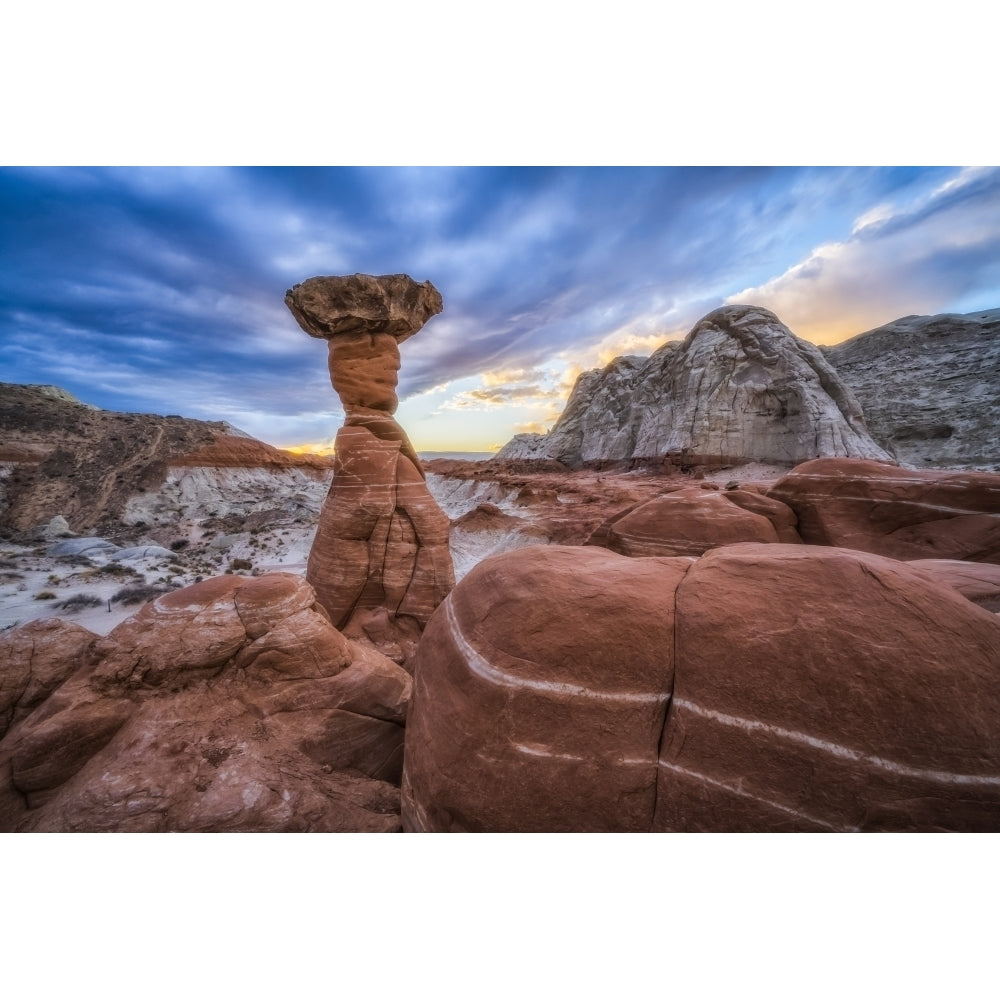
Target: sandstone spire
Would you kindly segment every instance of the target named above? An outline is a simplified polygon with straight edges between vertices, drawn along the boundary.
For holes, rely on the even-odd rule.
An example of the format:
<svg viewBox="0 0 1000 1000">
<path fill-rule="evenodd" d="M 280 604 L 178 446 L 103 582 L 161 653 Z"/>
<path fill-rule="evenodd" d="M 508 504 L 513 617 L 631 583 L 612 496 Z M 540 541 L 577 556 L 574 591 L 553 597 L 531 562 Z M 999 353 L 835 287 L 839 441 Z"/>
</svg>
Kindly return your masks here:
<svg viewBox="0 0 1000 1000">
<path fill-rule="evenodd" d="M 440 294 L 430 282 L 417 283 L 406 275 L 313 277 L 287 291 L 284 301 L 306 333 L 328 341 L 330 379 L 344 406 L 347 420 L 337 434 L 334 477 L 308 561 L 307 578 L 338 628 L 344 628 L 359 613 L 384 608 L 393 620 L 406 615 L 422 626 L 455 583 L 448 542 L 449 520 L 426 489 L 422 466 L 405 433 L 392 416 L 397 408 L 396 385 L 400 359 L 398 344 L 414 334 L 443 307 Z"/>
</svg>

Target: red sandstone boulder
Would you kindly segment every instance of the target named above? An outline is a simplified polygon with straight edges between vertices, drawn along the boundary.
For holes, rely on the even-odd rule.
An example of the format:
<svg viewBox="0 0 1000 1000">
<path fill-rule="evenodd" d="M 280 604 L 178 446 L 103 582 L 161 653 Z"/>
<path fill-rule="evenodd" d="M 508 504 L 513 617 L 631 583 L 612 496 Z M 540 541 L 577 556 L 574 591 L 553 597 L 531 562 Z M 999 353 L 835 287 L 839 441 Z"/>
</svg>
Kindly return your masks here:
<svg viewBox="0 0 1000 1000">
<path fill-rule="evenodd" d="M 408 830 L 577 831 L 647 829 L 655 805 L 656 767 L 650 756 L 658 741 L 673 676 L 673 589 L 691 564 L 687 559 L 628 560 L 599 548 L 533 547 L 482 561 L 452 592 L 426 628 L 416 659 L 414 711 L 408 720 L 404 813 Z M 641 758 L 644 768 L 628 763 Z"/>
<path fill-rule="evenodd" d="M 403 824 L 407 830 L 995 830 L 1000 828 L 1000 620 L 904 563 L 847 550 L 771 543 L 726 546 L 695 560 L 675 558 L 624 559 L 598 549 L 553 547 L 519 550 L 484 562 L 458 585 L 429 623 L 415 663 L 415 692 L 408 723 L 403 788 Z"/>
<path fill-rule="evenodd" d="M 820 459 L 799 465 L 774 485 L 768 495 L 786 504 L 798 514 L 801 539 L 810 544 L 841 546 L 907 560 L 926 558 L 959 559 L 1000 564 L 1000 474 L 904 469 L 878 462 L 843 459 Z"/>
<path fill-rule="evenodd" d="M 96 637 L 84 627 L 59 619 L 43 619 L 30 622 L 20 628 L 0 634 L 0 739 L 16 723 L 29 714 L 86 661 L 87 654 Z"/>
<path fill-rule="evenodd" d="M 992 612 L 1000 612 L 1000 565 L 985 563 L 975 563 L 958 560 L 927 559 L 909 561 L 907 566 L 923 572 L 936 582 L 949 585 L 968 599 Z"/>
<path fill-rule="evenodd" d="M 0 745 L 0 830 L 125 830 L 129 831 L 234 830 L 392 831 L 399 828 L 398 797 L 403 731 L 411 684 L 407 673 L 380 654 L 352 643 L 334 629 L 308 584 L 290 573 L 253 578 L 220 577 L 162 596 L 100 639 L 81 629 L 74 639 L 81 651 L 70 674 L 32 713 L 14 723 Z M 17 651 L 43 623 L 34 623 L 4 640 Z M 13 653 L 0 663 L 7 678 L 20 660 Z"/>
<path fill-rule="evenodd" d="M 711 548 L 737 542 L 796 542 L 795 515 L 786 505 L 751 491 L 736 489 L 720 492 L 712 483 L 712 488 L 685 487 L 644 502 L 610 519 L 591 536 L 589 544 L 599 544 L 627 556 L 699 555 Z"/>
</svg>

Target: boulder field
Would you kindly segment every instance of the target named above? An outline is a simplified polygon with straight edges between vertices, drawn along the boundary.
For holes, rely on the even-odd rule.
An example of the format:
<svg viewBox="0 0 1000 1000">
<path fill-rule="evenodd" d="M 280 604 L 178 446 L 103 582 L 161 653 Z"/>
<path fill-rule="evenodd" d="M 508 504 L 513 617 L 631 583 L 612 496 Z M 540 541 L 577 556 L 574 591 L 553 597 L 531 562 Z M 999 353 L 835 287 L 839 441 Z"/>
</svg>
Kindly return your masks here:
<svg viewBox="0 0 1000 1000">
<path fill-rule="evenodd" d="M 996 830 L 1000 824 L 1000 620 L 922 570 L 888 558 L 840 548 L 776 543 L 721 546 L 700 557 L 627 558 L 595 547 L 531 547 L 487 559 L 460 582 L 431 619 L 417 653 L 402 791 L 404 829 L 414 831 L 735 831 Z"/>
</svg>

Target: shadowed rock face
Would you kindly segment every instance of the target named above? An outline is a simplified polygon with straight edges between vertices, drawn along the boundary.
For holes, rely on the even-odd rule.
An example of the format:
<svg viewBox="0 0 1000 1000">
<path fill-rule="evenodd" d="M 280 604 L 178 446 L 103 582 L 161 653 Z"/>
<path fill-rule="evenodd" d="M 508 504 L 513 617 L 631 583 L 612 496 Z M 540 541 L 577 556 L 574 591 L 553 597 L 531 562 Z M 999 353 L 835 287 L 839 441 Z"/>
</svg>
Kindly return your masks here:
<svg viewBox="0 0 1000 1000">
<path fill-rule="evenodd" d="M 883 463 L 842 459 L 825 459 L 801 464 L 770 488 L 768 495 L 792 508 L 798 517 L 798 530 L 803 540 L 811 544 L 849 547 L 898 559 L 961 559 L 977 562 L 1000 563 L 1000 475 L 990 473 L 903 469 Z"/>
<path fill-rule="evenodd" d="M 862 405 L 871 435 L 904 465 L 952 469 L 966 468 L 1000 472 L 997 429 L 1000 424 L 1000 308 L 977 313 L 904 317 L 823 351 Z"/>
<path fill-rule="evenodd" d="M 443 307 L 441 295 L 429 281 L 418 283 L 403 274 L 377 276 L 357 274 L 349 276 L 317 276 L 296 285 L 286 293 L 285 302 L 303 329 L 312 336 L 323 339 L 351 333 L 391 334 L 399 343 L 413 335 L 433 316 L 441 312 Z"/>
<path fill-rule="evenodd" d="M 288 291 L 285 302 L 306 333 L 329 341 L 329 369 L 332 384 L 346 411 L 345 424 L 337 434 L 334 477 L 309 558 L 307 577 L 338 629 L 383 607 L 393 618 L 408 617 L 422 625 L 455 583 L 448 543 L 449 521 L 426 488 L 422 466 L 407 436 L 392 416 L 397 408 L 396 385 L 400 359 L 398 343 L 417 332 L 426 320 L 442 310 L 441 296 L 430 282 L 418 284 L 405 275 L 313 277 Z"/>
<path fill-rule="evenodd" d="M 415 831 L 664 831 L 996 830 L 1000 825 L 1000 619 L 908 564 L 861 552 L 801 545 L 744 543 L 717 548 L 699 558 L 661 557 L 630 559 L 594 547 L 531 547 L 484 560 L 456 587 L 428 624 L 414 666 L 414 694 L 407 722 L 402 798 L 404 829 Z"/>
</svg>

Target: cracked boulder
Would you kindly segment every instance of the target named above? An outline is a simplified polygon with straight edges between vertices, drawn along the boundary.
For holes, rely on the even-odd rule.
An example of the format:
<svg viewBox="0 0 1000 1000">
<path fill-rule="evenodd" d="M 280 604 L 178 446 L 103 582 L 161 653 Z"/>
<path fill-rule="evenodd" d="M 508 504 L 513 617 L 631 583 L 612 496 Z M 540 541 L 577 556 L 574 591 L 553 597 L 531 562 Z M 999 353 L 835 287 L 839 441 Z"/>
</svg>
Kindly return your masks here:
<svg viewBox="0 0 1000 1000">
<path fill-rule="evenodd" d="M 409 674 L 377 652 L 350 642 L 332 626 L 309 584 L 290 573 L 251 578 L 224 576 L 163 595 L 101 639 L 81 628 L 40 621 L 0 637 L 0 686 L 12 724 L 0 744 L 0 831 L 390 831 L 399 829 L 399 791 L 404 723 L 411 686 Z M 56 670 L 52 652 L 57 646 L 67 653 Z"/>
<path fill-rule="evenodd" d="M 922 830 L 1000 830 L 1000 619 L 907 563 L 845 549 L 774 543 L 742 543 L 717 548 L 701 557 L 626 558 L 596 547 L 530 547 L 485 560 L 458 584 L 430 621 L 414 663 L 414 697 L 408 721 L 402 796 L 404 829 L 412 831 L 779 831 Z"/>
</svg>

